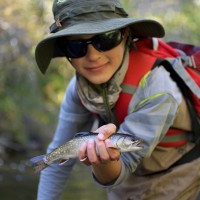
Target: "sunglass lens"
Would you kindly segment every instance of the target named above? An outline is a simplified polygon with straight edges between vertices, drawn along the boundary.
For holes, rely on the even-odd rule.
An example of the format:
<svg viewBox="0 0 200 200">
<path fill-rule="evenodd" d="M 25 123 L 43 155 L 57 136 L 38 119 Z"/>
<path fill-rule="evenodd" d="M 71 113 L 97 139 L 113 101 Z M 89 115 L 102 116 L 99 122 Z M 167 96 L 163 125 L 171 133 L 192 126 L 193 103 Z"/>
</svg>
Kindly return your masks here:
<svg viewBox="0 0 200 200">
<path fill-rule="evenodd" d="M 73 41 L 67 40 L 69 41 L 65 41 L 61 46 L 62 49 L 66 56 L 66 57 L 73 58 L 77 58 L 82 57 L 86 54 L 87 50 L 87 44 L 86 44 L 81 41 Z"/>
<path fill-rule="evenodd" d="M 102 51 L 106 51 L 110 50 L 118 45 L 119 45 L 122 40 L 122 34 L 120 30 L 115 31 L 109 32 L 99 35 L 98 35 L 93 39 L 92 43 L 95 47 L 97 50 Z"/>
</svg>

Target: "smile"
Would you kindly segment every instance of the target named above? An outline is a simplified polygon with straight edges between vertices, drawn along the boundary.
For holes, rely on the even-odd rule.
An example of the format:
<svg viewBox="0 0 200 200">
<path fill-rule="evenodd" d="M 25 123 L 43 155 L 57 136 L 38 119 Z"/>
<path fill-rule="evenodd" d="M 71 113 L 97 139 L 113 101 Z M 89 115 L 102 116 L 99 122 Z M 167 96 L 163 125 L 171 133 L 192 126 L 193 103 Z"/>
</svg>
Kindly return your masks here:
<svg viewBox="0 0 200 200">
<path fill-rule="evenodd" d="M 100 71 L 106 67 L 106 64 L 102 64 L 104 65 L 95 66 L 86 68 L 88 71 L 95 72 Z"/>
</svg>

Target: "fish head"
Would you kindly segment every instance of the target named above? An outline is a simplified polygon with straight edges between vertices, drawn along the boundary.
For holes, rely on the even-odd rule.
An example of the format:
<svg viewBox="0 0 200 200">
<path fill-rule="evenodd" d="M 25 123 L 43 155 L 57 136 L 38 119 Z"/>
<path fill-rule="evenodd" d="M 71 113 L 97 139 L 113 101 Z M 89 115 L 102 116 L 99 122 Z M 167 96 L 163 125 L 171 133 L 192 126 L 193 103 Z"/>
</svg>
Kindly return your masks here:
<svg viewBox="0 0 200 200">
<path fill-rule="evenodd" d="M 127 136 L 123 137 L 123 136 L 119 138 L 116 144 L 117 146 L 117 148 L 119 148 L 121 152 L 126 152 L 135 151 L 139 150 L 143 148 L 142 143 L 143 141 L 142 140 L 137 138 L 137 140 L 135 137 Z"/>
</svg>

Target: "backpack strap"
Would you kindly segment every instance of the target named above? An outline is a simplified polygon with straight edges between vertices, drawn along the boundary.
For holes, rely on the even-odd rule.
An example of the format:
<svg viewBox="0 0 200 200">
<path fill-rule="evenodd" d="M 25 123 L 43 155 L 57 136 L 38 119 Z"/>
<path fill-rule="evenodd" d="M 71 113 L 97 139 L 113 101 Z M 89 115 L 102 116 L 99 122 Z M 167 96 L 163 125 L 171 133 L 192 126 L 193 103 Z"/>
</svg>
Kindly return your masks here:
<svg viewBox="0 0 200 200">
<path fill-rule="evenodd" d="M 184 68 L 180 67 L 175 67 L 167 60 L 162 60 L 158 59 L 156 62 L 157 66 L 161 66 L 161 65 L 169 72 L 172 79 L 176 82 L 178 86 L 185 98 L 188 106 L 191 118 L 193 130 L 193 139 L 192 141 L 197 144 L 200 144 L 200 121 L 198 117 L 197 113 L 192 103 L 191 94 L 190 96 L 189 90 L 193 90 L 188 86 L 194 86 L 193 91 L 197 91 L 194 89 L 199 86 L 195 85 L 197 84 L 193 84 L 193 81 L 191 82 L 187 82 L 192 84 L 187 84 L 180 76 L 178 72 L 180 72 L 180 70 L 178 69 L 182 68 L 183 69 L 182 72 L 184 71 Z M 186 70 L 183 74 L 187 74 Z M 190 80 L 192 80 L 191 78 L 189 77 Z M 198 90 L 200 89 L 198 88 L 197 88 Z"/>
<path fill-rule="evenodd" d="M 166 60 L 162 60 L 158 59 L 156 62 L 157 67 L 158 66 L 162 66 L 169 72 L 171 77 L 177 84 L 185 98 L 188 106 L 191 118 L 193 130 L 193 134 L 192 141 L 193 142 L 196 144 L 194 148 L 183 156 L 175 163 L 170 167 L 172 167 L 180 165 L 194 160 L 200 157 L 200 121 L 198 117 L 197 113 L 192 103 L 192 101 L 190 93 L 188 86 L 179 75 L 170 62 Z"/>
</svg>

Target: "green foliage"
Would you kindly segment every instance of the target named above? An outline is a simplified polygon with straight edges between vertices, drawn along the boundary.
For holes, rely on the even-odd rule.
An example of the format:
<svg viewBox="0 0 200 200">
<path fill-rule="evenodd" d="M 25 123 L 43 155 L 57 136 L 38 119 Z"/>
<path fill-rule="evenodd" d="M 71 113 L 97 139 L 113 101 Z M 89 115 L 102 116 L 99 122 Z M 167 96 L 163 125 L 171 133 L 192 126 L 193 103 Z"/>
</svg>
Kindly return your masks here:
<svg viewBox="0 0 200 200">
<path fill-rule="evenodd" d="M 53 87 L 52 91 L 55 93 L 60 89 L 64 89 L 67 85 L 59 78 L 60 74 L 55 71 L 53 80 L 46 80 L 37 68 L 34 57 L 34 48 L 37 43 L 47 32 L 44 27 L 48 27 L 47 22 L 47 11 L 44 5 L 41 6 L 43 1 L 23 1 L 19 2 L 7 1 L 7 5 L 0 3 L 1 10 L 4 10 L 4 14 L 0 21 L 1 48 L 0 71 L 1 72 L 0 79 L 1 88 L 0 89 L 0 135 L 4 135 L 13 141 L 14 141 L 23 145 L 27 145 L 33 134 L 38 135 L 38 137 L 44 136 L 46 134 L 52 134 L 57 120 L 58 106 L 61 101 L 51 96 L 52 94 L 49 90 L 49 85 L 54 84 L 56 80 L 60 80 L 59 84 Z M 54 98 L 54 103 L 49 103 L 53 100 Z M 56 91 L 54 91 L 56 86 Z"/>
</svg>

